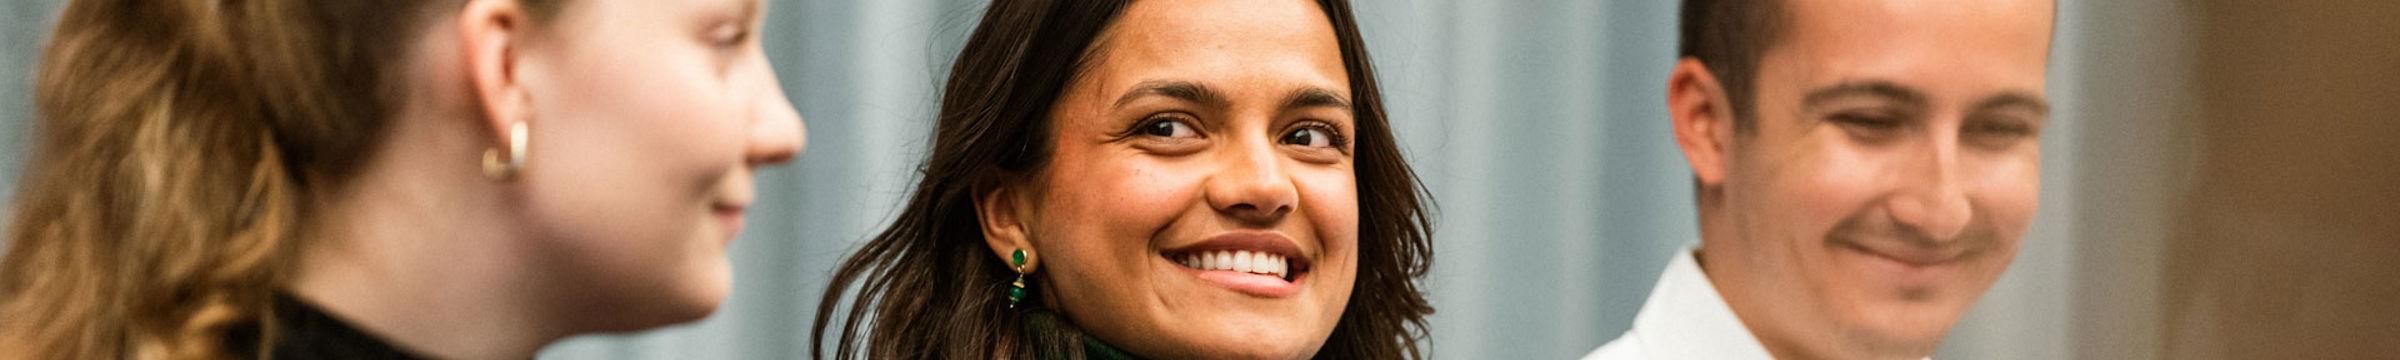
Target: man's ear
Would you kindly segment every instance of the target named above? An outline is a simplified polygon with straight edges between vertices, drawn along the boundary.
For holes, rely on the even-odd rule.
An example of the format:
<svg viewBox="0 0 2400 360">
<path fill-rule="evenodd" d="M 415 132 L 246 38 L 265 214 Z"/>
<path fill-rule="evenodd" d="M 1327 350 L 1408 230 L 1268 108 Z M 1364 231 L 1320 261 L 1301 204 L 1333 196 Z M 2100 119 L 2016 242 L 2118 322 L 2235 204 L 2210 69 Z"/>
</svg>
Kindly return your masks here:
<svg viewBox="0 0 2400 360">
<path fill-rule="evenodd" d="M 495 144 L 507 144 L 511 122 L 530 121 L 532 112 L 529 95 L 518 77 L 519 50 L 530 20 L 523 7 L 514 0 L 469 0 L 459 14 L 457 23 L 470 83 L 475 95 L 478 113 L 482 116 L 480 125 L 488 128 Z"/>
<path fill-rule="evenodd" d="M 1702 191 L 1721 185 L 1726 175 L 1726 161 L 1733 136 L 1733 110 L 1720 82 L 1698 59 L 1684 57 L 1675 66 L 1669 80 L 1667 99 L 1674 137 L 1694 172 Z"/>
<path fill-rule="evenodd" d="M 976 212 L 986 243 L 1003 264 L 1012 264 L 1012 252 L 1019 250 L 1025 251 L 1026 262 L 1021 269 L 1029 273 L 1034 271 L 1040 263 L 1040 257 L 1031 244 L 1025 220 L 1030 209 L 1013 186 L 996 184 L 978 187 L 975 199 Z"/>
</svg>

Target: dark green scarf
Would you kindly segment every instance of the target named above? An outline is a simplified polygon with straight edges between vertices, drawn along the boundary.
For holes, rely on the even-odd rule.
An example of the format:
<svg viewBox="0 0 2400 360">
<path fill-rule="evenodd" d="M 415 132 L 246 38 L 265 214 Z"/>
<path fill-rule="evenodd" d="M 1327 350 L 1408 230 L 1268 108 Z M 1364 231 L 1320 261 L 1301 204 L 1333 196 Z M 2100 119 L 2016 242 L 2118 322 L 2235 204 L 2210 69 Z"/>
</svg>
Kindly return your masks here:
<svg viewBox="0 0 2400 360">
<path fill-rule="evenodd" d="M 1034 346 L 1044 347 L 1039 353 L 1043 359 L 1069 359 L 1068 352 L 1073 350 L 1064 344 L 1054 344 L 1068 339 L 1058 338 L 1057 335 L 1067 335 L 1066 337 L 1080 340 L 1082 353 L 1086 359 L 1097 360 L 1140 360 L 1141 358 L 1125 352 L 1102 342 L 1094 337 L 1083 334 L 1079 329 L 1067 323 L 1052 313 L 1042 310 L 1031 310 L 1024 314 L 1021 330 L 1026 334 L 1025 338 Z M 1041 341 L 1046 338 L 1053 341 Z"/>
</svg>

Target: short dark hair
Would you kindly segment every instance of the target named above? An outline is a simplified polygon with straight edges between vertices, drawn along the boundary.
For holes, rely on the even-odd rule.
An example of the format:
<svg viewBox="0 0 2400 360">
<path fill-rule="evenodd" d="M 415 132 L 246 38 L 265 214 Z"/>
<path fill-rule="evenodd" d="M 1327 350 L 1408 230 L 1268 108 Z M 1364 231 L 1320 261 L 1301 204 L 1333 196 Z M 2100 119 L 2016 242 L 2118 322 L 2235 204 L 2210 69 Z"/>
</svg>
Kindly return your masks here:
<svg viewBox="0 0 2400 360">
<path fill-rule="evenodd" d="M 1678 57 L 1698 59 L 1718 80 L 1732 106 L 1737 132 L 1755 127 L 1755 83 L 1759 64 L 1766 51 L 1783 37 L 1779 33 L 1788 21 L 1784 5 L 1780 0 L 1683 0 L 1681 9 Z"/>
</svg>

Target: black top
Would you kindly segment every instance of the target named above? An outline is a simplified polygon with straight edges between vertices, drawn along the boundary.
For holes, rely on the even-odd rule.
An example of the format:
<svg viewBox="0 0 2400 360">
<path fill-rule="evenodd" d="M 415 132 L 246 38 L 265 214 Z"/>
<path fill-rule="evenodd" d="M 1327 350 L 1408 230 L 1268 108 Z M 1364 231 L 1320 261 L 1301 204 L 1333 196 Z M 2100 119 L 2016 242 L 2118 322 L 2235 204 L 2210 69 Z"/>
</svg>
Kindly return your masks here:
<svg viewBox="0 0 2400 360">
<path fill-rule="evenodd" d="M 279 292 L 273 306 L 274 321 L 277 327 L 277 337 L 271 346 L 271 359 L 420 359 L 425 357 L 412 355 L 348 324 L 299 299 Z M 230 328 L 226 334 L 226 348 L 230 353 L 242 358 L 249 358 L 259 354 L 261 330 L 255 323 Z"/>
</svg>

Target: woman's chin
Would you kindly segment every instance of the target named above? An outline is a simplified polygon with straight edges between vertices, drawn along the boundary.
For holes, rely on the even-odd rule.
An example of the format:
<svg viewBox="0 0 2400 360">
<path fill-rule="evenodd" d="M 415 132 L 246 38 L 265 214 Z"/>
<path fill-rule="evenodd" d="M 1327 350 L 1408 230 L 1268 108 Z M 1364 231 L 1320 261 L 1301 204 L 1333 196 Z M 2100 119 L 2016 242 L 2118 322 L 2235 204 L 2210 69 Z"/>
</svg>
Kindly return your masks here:
<svg viewBox="0 0 2400 360">
<path fill-rule="evenodd" d="M 696 252 L 686 264 L 683 277 L 669 293 L 675 296 L 667 301 L 674 309 L 667 309 L 676 324 L 697 321 L 710 315 L 729 297 L 732 289 L 733 273 L 728 255 L 719 244 L 709 244 L 713 249 Z"/>
<path fill-rule="evenodd" d="M 730 295 L 732 276 L 730 265 L 720 257 L 710 264 L 699 274 L 682 284 L 686 287 L 677 292 L 681 296 L 673 302 L 675 309 L 669 309 L 672 324 L 686 323 L 700 320 L 715 312 Z"/>
<path fill-rule="evenodd" d="M 1174 359 L 1294 359 L 1311 357 L 1330 335 L 1330 328 L 1318 329 L 1323 326 L 1292 321 L 1295 317 L 1232 316 L 1219 318 L 1220 321 L 1184 323 L 1190 336 L 1179 340 L 1180 344 L 1165 346 L 1176 350 L 1162 356 L 1144 356 L 1151 358 Z"/>
<path fill-rule="evenodd" d="M 1286 338 L 1272 339 L 1262 336 L 1255 336 L 1244 339 L 1233 339 L 1248 341 L 1223 343 L 1225 346 L 1215 349 L 1214 353 L 1193 357 L 1197 359 L 1252 359 L 1267 360 L 1304 359 L 1312 357 L 1322 342 Z"/>
<path fill-rule="evenodd" d="M 714 267 L 714 269 L 700 269 L 688 275 L 643 294 L 628 294 L 626 299 L 619 301 L 621 311 L 614 313 L 622 318 L 603 324 L 599 332 L 625 332 L 646 330 L 699 321 L 713 314 L 730 295 L 730 271 L 720 262 L 711 266 L 695 264 L 704 267 Z"/>
<path fill-rule="evenodd" d="M 628 332 L 649 330 L 664 327 L 697 322 L 711 315 L 722 304 L 723 296 L 708 297 L 695 295 L 673 299 L 664 299 L 672 301 L 661 301 L 656 308 L 650 309 L 646 315 L 606 329 L 600 329 L 599 332 Z"/>
</svg>

